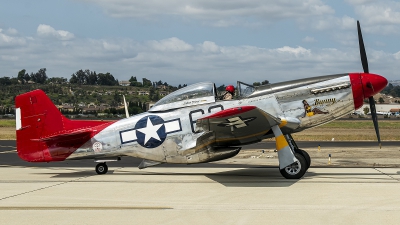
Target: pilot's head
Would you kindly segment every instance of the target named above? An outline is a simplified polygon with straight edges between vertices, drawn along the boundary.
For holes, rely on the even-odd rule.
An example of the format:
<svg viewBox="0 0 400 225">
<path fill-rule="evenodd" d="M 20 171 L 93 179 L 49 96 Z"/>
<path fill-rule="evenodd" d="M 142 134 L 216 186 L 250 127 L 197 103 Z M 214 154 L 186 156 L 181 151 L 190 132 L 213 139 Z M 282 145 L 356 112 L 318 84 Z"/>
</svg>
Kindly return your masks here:
<svg viewBox="0 0 400 225">
<path fill-rule="evenodd" d="M 233 93 L 234 95 L 235 89 L 233 85 L 229 85 L 226 87 L 226 91 L 230 92 L 233 96 Z"/>
</svg>

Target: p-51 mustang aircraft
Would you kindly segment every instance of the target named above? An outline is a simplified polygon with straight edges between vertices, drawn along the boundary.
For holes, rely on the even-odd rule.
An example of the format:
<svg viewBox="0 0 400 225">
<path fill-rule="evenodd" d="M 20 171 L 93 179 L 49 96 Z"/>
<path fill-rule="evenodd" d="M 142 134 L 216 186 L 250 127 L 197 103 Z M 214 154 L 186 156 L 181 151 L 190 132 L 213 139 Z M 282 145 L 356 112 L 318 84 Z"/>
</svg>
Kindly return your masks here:
<svg viewBox="0 0 400 225">
<path fill-rule="evenodd" d="M 42 90 L 35 90 L 16 97 L 16 119 L 17 151 L 20 158 L 30 162 L 46 162 L 85 159 L 94 159 L 97 163 L 96 170 L 97 174 L 105 174 L 108 170 L 106 162 L 119 160 L 123 156 L 137 157 L 144 159 L 138 168 L 144 168 L 163 163 L 175 163 L 188 164 L 210 162 L 230 158 L 239 153 L 242 145 L 255 143 L 267 138 L 275 137 L 281 175 L 289 179 L 300 179 L 310 166 L 311 160 L 307 152 L 298 148 L 291 134 L 332 121 L 361 107 L 364 99 L 369 98 L 373 120 L 379 144 L 380 139 L 373 95 L 381 91 L 387 84 L 387 80 L 382 76 L 369 73 L 366 55 L 359 23 L 357 24 L 361 59 L 364 73 L 350 73 L 322 76 L 259 86 L 253 86 L 238 81 L 236 98 L 232 100 L 219 100 L 214 82 L 206 82 L 195 84 L 178 90 L 161 99 L 147 112 L 114 122 L 70 120 L 63 116 Z"/>
</svg>

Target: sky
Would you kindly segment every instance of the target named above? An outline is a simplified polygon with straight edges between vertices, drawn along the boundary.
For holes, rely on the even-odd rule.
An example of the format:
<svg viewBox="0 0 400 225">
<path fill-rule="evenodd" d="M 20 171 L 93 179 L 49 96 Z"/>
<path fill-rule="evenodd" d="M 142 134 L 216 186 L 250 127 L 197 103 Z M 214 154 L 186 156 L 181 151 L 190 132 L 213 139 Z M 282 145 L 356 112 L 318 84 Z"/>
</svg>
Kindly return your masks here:
<svg viewBox="0 0 400 225">
<path fill-rule="evenodd" d="M 74 72 L 87 69 L 101 73 L 111 72 L 117 80 L 126 80 L 135 75 L 139 80 L 146 78 L 152 81 L 162 81 L 174 85 L 210 81 L 220 84 L 234 84 L 238 81 L 250 83 L 268 80 L 272 83 L 309 77 L 352 72 L 362 72 L 357 39 L 356 20 L 360 21 L 368 58 L 370 72 L 383 75 L 389 80 L 400 80 L 400 0 L 279 0 L 145 0 L 55 0 L 51 1 L 39 0 L 24 0 L 10 1 L 0 0 L 0 76 L 16 77 L 20 70 L 26 69 L 28 73 L 36 72 L 41 68 L 46 68 L 48 77 L 64 77 L 69 79 Z"/>
</svg>

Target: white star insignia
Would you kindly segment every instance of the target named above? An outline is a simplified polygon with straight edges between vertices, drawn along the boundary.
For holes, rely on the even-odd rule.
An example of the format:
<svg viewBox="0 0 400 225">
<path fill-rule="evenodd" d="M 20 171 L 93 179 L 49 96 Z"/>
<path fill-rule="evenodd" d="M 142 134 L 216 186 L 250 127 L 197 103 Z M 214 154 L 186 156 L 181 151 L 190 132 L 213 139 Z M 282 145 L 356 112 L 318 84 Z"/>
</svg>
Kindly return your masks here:
<svg viewBox="0 0 400 225">
<path fill-rule="evenodd" d="M 157 139 L 155 140 L 161 141 L 157 132 L 163 124 L 155 125 L 153 125 L 150 119 L 150 117 L 148 117 L 147 120 L 147 124 L 145 128 L 138 129 L 136 130 L 142 133 L 145 134 L 144 146 L 151 138 Z"/>
</svg>

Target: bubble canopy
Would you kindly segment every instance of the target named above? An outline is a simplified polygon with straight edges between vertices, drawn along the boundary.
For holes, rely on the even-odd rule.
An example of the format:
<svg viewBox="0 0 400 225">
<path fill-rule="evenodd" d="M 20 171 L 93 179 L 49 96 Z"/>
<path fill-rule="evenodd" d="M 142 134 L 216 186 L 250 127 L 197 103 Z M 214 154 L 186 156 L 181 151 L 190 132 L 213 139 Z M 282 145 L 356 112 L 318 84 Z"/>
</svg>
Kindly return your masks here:
<svg viewBox="0 0 400 225">
<path fill-rule="evenodd" d="M 171 109 L 180 108 L 189 106 L 196 105 L 211 103 L 216 101 L 216 97 L 215 86 L 213 82 L 200 82 L 202 83 L 197 83 L 178 90 L 166 96 L 157 102 L 149 111 L 152 112 L 159 111 L 163 111 Z"/>
</svg>

